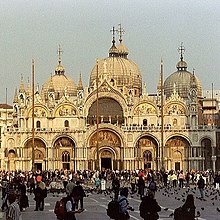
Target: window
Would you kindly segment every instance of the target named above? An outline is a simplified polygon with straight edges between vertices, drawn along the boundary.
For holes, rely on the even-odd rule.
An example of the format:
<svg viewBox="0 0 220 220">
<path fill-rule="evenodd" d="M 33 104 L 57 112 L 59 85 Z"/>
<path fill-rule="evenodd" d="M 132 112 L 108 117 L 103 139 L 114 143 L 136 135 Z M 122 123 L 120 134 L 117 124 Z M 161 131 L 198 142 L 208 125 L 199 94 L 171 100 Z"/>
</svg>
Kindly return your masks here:
<svg viewBox="0 0 220 220">
<path fill-rule="evenodd" d="M 144 119 L 143 121 L 143 125 L 146 126 L 147 126 L 147 119 Z"/>
<path fill-rule="evenodd" d="M 67 120 L 65 120 L 64 125 L 64 127 L 68 128 L 69 126 L 69 121 Z"/>
<path fill-rule="evenodd" d="M 42 122 L 38 121 L 36 123 L 36 128 L 41 128 L 41 123 Z"/>
<path fill-rule="evenodd" d="M 62 153 L 62 162 L 70 162 L 70 153 L 66 151 Z"/>
</svg>

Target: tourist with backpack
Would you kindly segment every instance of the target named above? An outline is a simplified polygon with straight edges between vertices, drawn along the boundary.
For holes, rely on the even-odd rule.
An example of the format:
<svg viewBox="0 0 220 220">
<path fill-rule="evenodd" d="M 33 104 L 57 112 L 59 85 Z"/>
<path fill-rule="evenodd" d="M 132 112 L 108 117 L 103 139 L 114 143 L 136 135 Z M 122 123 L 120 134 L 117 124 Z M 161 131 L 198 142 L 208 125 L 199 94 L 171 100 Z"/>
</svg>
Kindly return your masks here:
<svg viewBox="0 0 220 220">
<path fill-rule="evenodd" d="M 65 207 L 66 214 L 65 212 L 64 220 L 76 220 L 75 213 L 80 213 L 83 211 L 81 210 L 75 210 L 76 204 L 79 200 L 81 196 L 77 188 L 75 187 L 74 187 L 71 194 L 67 197 Z"/>
<path fill-rule="evenodd" d="M 161 207 L 159 206 L 157 202 L 154 198 L 154 193 L 150 190 L 148 190 L 148 194 L 144 197 L 142 198 L 142 202 L 140 204 L 139 208 L 140 212 L 140 216 L 145 220 L 155 220 L 159 219 L 159 217 L 158 212 L 161 211 Z"/>
<path fill-rule="evenodd" d="M 107 211 L 107 215 L 112 219 L 119 220 L 126 220 L 130 218 L 128 211 L 129 210 L 133 211 L 134 209 L 131 207 L 129 205 L 128 198 L 127 200 L 128 194 L 128 188 L 123 188 L 120 193 L 120 195 L 118 199 L 116 200 L 113 199 L 113 200 L 109 202 Z"/>
<path fill-rule="evenodd" d="M 155 192 L 157 191 L 157 187 L 156 182 L 155 183 L 153 176 L 152 179 L 150 183 L 149 184 L 148 188 L 153 194 L 155 197 Z"/>
</svg>

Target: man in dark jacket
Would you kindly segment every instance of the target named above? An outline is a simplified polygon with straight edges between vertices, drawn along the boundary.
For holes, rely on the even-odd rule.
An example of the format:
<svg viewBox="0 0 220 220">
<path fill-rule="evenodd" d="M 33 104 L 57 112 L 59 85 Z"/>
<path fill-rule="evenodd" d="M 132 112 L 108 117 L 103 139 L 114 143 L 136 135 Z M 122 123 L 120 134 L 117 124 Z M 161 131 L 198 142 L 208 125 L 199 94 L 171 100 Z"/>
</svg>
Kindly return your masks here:
<svg viewBox="0 0 220 220">
<path fill-rule="evenodd" d="M 204 192 L 205 182 L 201 174 L 197 183 L 200 194 L 201 197 L 199 198 L 204 199 Z"/>
<path fill-rule="evenodd" d="M 113 177 L 112 185 L 112 189 L 114 193 L 114 199 L 117 200 L 119 195 L 120 183 L 118 177 Z"/>
<path fill-rule="evenodd" d="M 159 219 L 159 216 L 157 212 L 161 211 L 161 207 L 159 206 L 157 202 L 154 198 L 154 196 L 153 192 L 149 190 L 147 196 L 143 197 L 139 208 L 140 212 L 140 216 L 146 220 L 155 220 Z"/>
<path fill-rule="evenodd" d="M 79 197 L 80 197 L 78 201 L 76 203 L 76 209 L 78 209 L 78 204 L 80 200 L 80 210 L 83 211 L 84 210 L 83 205 L 83 197 L 85 197 L 85 193 L 83 187 L 81 186 L 79 181 L 77 181 L 76 184 L 76 186 L 74 187 L 77 192 L 79 193 Z"/>
</svg>

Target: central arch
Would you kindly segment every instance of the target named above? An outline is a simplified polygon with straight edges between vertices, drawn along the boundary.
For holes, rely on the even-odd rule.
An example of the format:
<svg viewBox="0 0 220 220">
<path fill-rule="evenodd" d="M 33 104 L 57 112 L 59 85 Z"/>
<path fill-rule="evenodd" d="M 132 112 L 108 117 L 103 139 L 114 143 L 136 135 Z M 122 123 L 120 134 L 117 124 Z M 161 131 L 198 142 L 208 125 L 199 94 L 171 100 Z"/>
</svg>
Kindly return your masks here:
<svg viewBox="0 0 220 220">
<path fill-rule="evenodd" d="M 122 162 L 121 159 L 121 141 L 118 135 L 116 134 L 112 131 L 105 129 L 98 131 L 98 136 L 96 132 L 94 132 L 89 141 L 89 152 L 90 152 L 88 156 L 90 157 L 89 162 L 89 166 L 88 164 L 89 169 L 94 169 L 95 167 L 95 162 L 97 162 L 97 155 L 98 153 L 99 161 L 99 167 L 101 167 L 110 169 L 118 169 L 122 167 L 123 160 Z"/>
</svg>

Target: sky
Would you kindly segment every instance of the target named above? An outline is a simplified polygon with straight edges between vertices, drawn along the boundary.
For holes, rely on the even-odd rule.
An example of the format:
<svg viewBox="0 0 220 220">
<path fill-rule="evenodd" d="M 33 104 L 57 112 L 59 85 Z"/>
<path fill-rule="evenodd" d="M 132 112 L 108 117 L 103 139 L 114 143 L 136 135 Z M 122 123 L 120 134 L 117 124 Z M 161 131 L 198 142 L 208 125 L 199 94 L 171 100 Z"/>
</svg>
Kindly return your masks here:
<svg viewBox="0 0 220 220">
<path fill-rule="evenodd" d="M 0 103 L 12 104 L 15 91 L 19 87 L 22 76 L 26 86 L 28 79 L 31 80 L 31 61 L 35 59 L 35 83 L 42 87 L 43 83 L 48 80 L 58 63 L 57 49 L 60 44 L 63 51 L 62 58 L 62 63 L 68 76 L 72 78 L 77 85 L 81 72 L 84 86 L 88 86 L 90 74 L 95 64 L 97 59 L 105 59 L 108 55 L 108 51 L 111 46 L 112 36 L 110 31 L 113 26 L 117 29 L 119 22 L 125 31 L 123 38 L 123 44 L 129 48 L 129 58 L 137 64 L 142 74 L 143 82 L 146 82 L 148 93 L 155 93 L 159 79 L 160 65 L 160 60 L 163 59 L 164 65 L 164 79 L 176 71 L 176 65 L 180 57 L 178 49 L 182 42 L 185 48 L 184 59 L 188 65 L 188 71 L 192 72 L 195 68 L 195 75 L 200 79 L 203 89 L 211 89 L 212 85 L 215 90 L 220 89 L 220 58 L 220 0 L 214 0 L 89 0 L 0 0 L 0 75 L 1 79 L 0 94 Z"/>
</svg>

